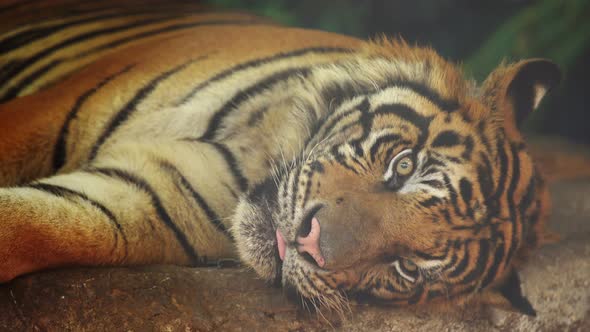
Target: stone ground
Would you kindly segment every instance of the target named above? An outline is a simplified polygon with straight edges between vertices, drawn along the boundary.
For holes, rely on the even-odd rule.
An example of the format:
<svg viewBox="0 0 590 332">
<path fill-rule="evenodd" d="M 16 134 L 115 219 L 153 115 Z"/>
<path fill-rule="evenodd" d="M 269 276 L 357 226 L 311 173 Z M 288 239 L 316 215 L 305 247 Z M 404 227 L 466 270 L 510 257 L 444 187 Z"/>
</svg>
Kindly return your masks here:
<svg viewBox="0 0 590 332">
<path fill-rule="evenodd" d="M 353 304 L 344 322 L 332 317 L 328 320 L 299 310 L 286 300 L 280 290 L 269 286 L 257 279 L 253 273 L 244 269 L 210 269 L 166 266 L 123 268 L 81 268 L 50 271 L 22 277 L 0 287 L 0 331 L 210 331 L 217 330 L 240 331 L 268 330 L 287 331 L 499 331 L 590 331 L 590 148 L 547 139 L 534 141 L 533 148 L 552 182 L 551 189 L 554 202 L 554 210 L 550 222 L 551 228 L 561 234 L 561 241 L 542 248 L 520 272 L 524 291 L 538 313 L 536 318 L 480 307 L 464 308 L 442 313 L 420 312 Z"/>
</svg>

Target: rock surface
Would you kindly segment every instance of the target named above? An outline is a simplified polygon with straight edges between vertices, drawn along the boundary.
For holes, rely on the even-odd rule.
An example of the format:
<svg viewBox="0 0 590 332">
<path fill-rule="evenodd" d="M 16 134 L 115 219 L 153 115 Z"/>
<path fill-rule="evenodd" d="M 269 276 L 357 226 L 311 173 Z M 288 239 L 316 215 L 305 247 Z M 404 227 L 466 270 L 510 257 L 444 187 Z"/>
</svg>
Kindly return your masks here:
<svg viewBox="0 0 590 332">
<path fill-rule="evenodd" d="M 290 331 L 315 331 L 328 330 L 359 331 L 590 331 L 590 176 L 589 160 L 583 157 L 586 151 L 575 150 L 567 152 L 579 165 L 575 177 L 571 171 L 562 172 L 564 156 L 555 154 L 555 161 L 545 155 L 544 167 L 553 181 L 551 187 L 554 204 L 550 227 L 562 235 L 561 242 L 542 248 L 520 272 L 525 293 L 537 311 L 537 318 L 480 307 L 466 308 L 444 313 L 420 312 L 352 304 L 351 312 L 340 322 L 332 316 L 328 320 L 300 310 L 286 300 L 281 291 L 262 282 L 250 271 L 239 269 L 192 268 L 169 266 L 160 266 L 125 268 L 83 268 L 49 271 L 22 277 L 0 287 L 0 331 L 212 331 L 217 330 L 240 331 L 267 330 Z"/>
</svg>

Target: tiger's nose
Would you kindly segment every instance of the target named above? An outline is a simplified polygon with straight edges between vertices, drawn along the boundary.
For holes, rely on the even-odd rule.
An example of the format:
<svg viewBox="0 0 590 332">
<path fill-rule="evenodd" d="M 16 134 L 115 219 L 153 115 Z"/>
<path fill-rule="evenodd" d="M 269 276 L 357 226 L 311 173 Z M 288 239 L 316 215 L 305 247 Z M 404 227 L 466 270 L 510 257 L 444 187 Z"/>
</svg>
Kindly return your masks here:
<svg viewBox="0 0 590 332">
<path fill-rule="evenodd" d="M 307 235 L 301 234 L 305 236 L 298 236 L 296 240 L 297 246 L 297 251 L 301 254 L 308 254 L 319 267 L 323 267 L 325 264 L 325 260 L 322 254 L 320 246 L 320 236 L 321 230 L 319 221 L 316 217 L 312 217 L 308 222 L 310 223 L 309 228 L 309 232 Z"/>
</svg>

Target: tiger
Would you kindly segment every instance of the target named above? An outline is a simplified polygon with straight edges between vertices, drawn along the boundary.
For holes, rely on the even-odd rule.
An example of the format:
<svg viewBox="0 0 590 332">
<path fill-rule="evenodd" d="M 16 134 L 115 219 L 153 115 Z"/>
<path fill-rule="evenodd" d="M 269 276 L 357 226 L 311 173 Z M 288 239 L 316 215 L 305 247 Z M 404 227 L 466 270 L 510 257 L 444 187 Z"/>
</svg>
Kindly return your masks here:
<svg viewBox="0 0 590 332">
<path fill-rule="evenodd" d="M 341 309 L 351 299 L 400 307 L 480 303 L 535 316 L 535 310 L 522 291 L 517 270 L 551 234 L 544 224 L 551 207 L 546 183 L 528 151 L 521 128 L 528 115 L 538 107 L 545 94 L 561 82 L 560 68 L 548 59 L 530 59 L 498 65 L 481 84 L 469 78 L 459 66 L 443 58 L 431 48 L 385 37 L 363 40 L 334 33 L 283 26 L 257 16 L 200 10 L 124 7 L 113 2 L 109 6 L 49 17 L 2 34 L 0 137 L 0 283 L 41 270 L 70 266 L 122 266 L 153 264 L 172 264 L 198 267 L 226 259 L 237 259 L 267 282 L 280 286 L 300 303 L 327 309 Z"/>
</svg>

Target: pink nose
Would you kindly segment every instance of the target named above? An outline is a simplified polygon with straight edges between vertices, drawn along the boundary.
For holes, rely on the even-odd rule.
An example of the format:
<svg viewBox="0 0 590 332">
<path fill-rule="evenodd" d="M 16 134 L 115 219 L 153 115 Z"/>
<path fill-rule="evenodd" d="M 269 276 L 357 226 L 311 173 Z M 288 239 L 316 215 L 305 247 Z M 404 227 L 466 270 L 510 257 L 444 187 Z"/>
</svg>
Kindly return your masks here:
<svg viewBox="0 0 590 332">
<path fill-rule="evenodd" d="M 323 267 L 325 264 L 325 260 L 321 252 L 320 245 L 320 225 L 318 220 L 314 217 L 311 221 L 311 229 L 308 235 L 304 237 L 299 236 L 296 241 L 298 245 L 297 250 L 300 254 L 301 253 L 307 252 L 315 261 L 319 267 Z"/>
</svg>

